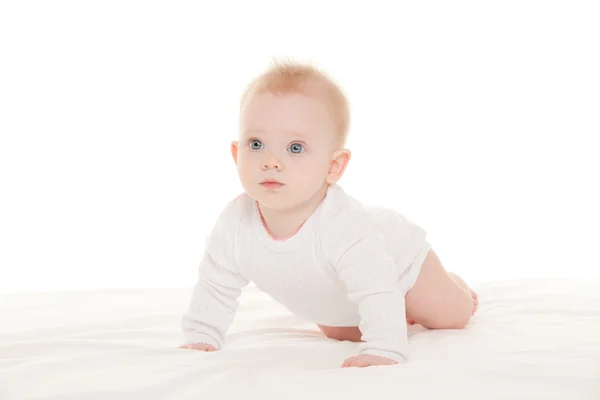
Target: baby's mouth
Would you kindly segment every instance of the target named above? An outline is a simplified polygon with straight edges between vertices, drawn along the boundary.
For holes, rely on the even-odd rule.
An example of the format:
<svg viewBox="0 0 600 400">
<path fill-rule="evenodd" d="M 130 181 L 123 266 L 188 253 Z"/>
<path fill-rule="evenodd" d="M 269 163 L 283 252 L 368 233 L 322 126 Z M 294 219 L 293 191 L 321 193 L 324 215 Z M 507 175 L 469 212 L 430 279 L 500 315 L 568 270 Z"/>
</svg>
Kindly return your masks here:
<svg viewBox="0 0 600 400">
<path fill-rule="evenodd" d="M 277 189 L 283 186 L 284 186 L 284 184 L 274 179 L 266 179 L 259 184 L 262 186 L 268 189 Z"/>
</svg>

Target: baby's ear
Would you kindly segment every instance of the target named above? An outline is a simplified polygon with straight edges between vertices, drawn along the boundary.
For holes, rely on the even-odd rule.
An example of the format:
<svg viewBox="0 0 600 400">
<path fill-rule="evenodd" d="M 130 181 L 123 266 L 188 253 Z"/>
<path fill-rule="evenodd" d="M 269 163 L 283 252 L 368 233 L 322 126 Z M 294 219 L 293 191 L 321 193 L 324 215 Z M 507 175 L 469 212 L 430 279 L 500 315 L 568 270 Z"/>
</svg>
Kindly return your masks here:
<svg viewBox="0 0 600 400">
<path fill-rule="evenodd" d="M 231 144 L 231 153 L 234 161 L 237 166 L 237 164 L 238 147 L 239 145 L 237 141 L 233 141 Z"/>
<path fill-rule="evenodd" d="M 331 162 L 327 177 L 327 182 L 330 184 L 335 184 L 342 176 L 350 160 L 351 156 L 350 150 L 346 149 L 340 149 L 333 153 Z"/>
</svg>

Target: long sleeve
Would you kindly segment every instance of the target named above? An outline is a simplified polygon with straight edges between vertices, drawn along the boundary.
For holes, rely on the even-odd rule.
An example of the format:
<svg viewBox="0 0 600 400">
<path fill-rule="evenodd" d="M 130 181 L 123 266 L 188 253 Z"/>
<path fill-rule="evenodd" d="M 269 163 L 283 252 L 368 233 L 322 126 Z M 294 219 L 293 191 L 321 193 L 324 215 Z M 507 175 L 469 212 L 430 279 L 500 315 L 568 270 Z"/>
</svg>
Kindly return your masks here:
<svg viewBox="0 0 600 400">
<path fill-rule="evenodd" d="M 330 231 L 328 242 L 330 261 L 340 280 L 346 287 L 349 300 L 357 304 L 361 322 L 359 327 L 363 335 L 359 353 L 385 357 L 400 363 L 404 362 L 408 355 L 408 345 L 406 315 L 404 294 L 400 288 L 398 271 L 393 259 L 387 254 L 385 240 L 374 221 L 360 216 L 352 219 L 346 219 L 336 226 L 335 231 Z"/>
<path fill-rule="evenodd" d="M 236 218 L 224 213 L 219 220 L 208 239 L 202 260 L 199 267 L 199 276 L 193 292 L 189 307 L 182 319 L 182 327 L 186 343 L 204 343 L 213 345 L 217 349 L 221 348 L 224 342 L 225 336 L 234 317 L 239 304 L 238 302 L 242 288 L 248 284 L 249 280 L 243 277 L 238 271 L 235 260 L 236 230 Z"/>
</svg>

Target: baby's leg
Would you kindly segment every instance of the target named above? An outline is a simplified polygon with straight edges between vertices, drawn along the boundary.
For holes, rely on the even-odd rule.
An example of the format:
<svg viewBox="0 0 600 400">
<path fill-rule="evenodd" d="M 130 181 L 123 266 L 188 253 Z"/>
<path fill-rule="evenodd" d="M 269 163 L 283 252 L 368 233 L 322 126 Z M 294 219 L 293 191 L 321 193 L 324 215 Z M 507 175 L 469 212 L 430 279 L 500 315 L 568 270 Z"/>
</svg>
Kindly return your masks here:
<svg viewBox="0 0 600 400">
<path fill-rule="evenodd" d="M 429 329 L 460 329 L 465 327 L 477 308 L 477 296 L 460 277 L 455 274 L 446 271 L 435 252 L 431 250 L 423 263 L 419 276 L 414 286 L 406 295 L 407 318 Z"/>
<path fill-rule="evenodd" d="M 426 328 L 433 329 L 463 329 L 477 309 L 478 300 L 475 292 L 471 290 L 463 279 L 454 273 L 446 271 L 437 255 L 432 249 L 424 261 L 415 284 L 406 295 L 406 317 L 409 324 L 420 324 Z M 343 340 L 360 343 L 362 335 L 359 328 L 354 326 L 343 327 L 318 325 L 319 329 L 330 339 Z"/>
<path fill-rule="evenodd" d="M 406 296 L 406 307 L 407 321 L 410 325 L 417 323 L 429 329 L 459 329 L 464 328 L 477 308 L 478 301 L 477 296 L 459 276 L 445 270 L 435 252 L 431 249 L 423 264 L 415 284 L 408 292 Z M 360 342 L 362 335 L 358 327 L 333 327 L 318 325 L 319 329 L 329 338 L 344 341 Z"/>
</svg>

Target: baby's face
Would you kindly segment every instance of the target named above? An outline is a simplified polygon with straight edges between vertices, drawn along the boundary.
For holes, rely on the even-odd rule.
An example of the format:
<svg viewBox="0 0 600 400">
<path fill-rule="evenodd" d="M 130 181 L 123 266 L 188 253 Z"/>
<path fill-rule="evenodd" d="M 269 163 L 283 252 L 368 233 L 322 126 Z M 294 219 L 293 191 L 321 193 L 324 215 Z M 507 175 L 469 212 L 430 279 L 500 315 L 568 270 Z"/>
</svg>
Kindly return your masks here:
<svg viewBox="0 0 600 400">
<path fill-rule="evenodd" d="M 335 149 L 335 126 L 325 105 L 318 99 L 299 94 L 274 95 L 267 92 L 251 96 L 242 112 L 240 124 L 240 138 L 237 151 L 237 165 L 241 182 L 246 192 L 264 207 L 281 210 L 292 208 L 310 200 L 327 185 L 327 177 L 331 162 L 331 157 Z"/>
</svg>

